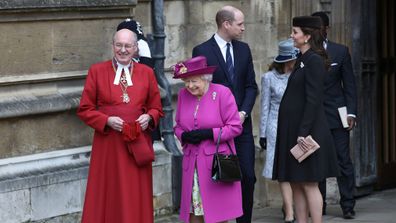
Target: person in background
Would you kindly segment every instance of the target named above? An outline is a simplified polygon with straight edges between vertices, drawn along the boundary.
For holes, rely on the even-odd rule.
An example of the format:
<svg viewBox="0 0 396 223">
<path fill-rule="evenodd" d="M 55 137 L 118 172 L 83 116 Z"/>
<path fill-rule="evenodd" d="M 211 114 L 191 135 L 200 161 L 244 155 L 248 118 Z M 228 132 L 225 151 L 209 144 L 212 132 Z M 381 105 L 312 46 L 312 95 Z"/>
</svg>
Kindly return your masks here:
<svg viewBox="0 0 396 223">
<path fill-rule="evenodd" d="M 262 149 L 266 149 L 265 164 L 263 171 L 263 176 L 266 178 L 272 179 L 273 165 L 274 158 L 277 129 L 278 115 L 279 105 L 287 85 L 288 79 L 293 68 L 297 58 L 298 50 L 292 45 L 294 44 L 292 39 L 288 39 L 278 43 L 279 54 L 274 60 L 270 66 L 269 71 L 262 76 L 261 81 L 261 104 L 260 127 L 260 145 Z M 282 210 L 285 222 L 294 222 L 292 190 L 289 182 L 279 182 L 283 203 Z"/>
<path fill-rule="evenodd" d="M 350 155 L 350 149 L 349 145 L 350 139 L 350 131 L 356 126 L 357 104 L 357 92 L 354 74 L 352 68 L 351 58 L 347 47 L 343 45 L 332 42 L 327 39 L 327 33 L 329 29 L 329 18 L 325 12 L 316 12 L 311 15 L 321 17 L 322 23 L 322 34 L 325 39 L 323 44 L 329 56 L 331 65 L 325 80 L 325 92 L 324 103 L 326 115 L 336 149 L 338 161 L 338 165 L 341 171 L 341 175 L 337 177 L 337 182 L 340 195 L 340 204 L 343 214 L 343 219 L 353 219 L 355 215 L 354 207 L 356 202 L 354 197 L 355 179 L 354 167 Z M 338 110 L 338 108 L 346 106 L 347 114 L 347 119 L 348 127 L 343 127 Z M 324 203 L 323 213 L 326 214 L 326 179 L 318 184 L 322 194 Z"/>
<path fill-rule="evenodd" d="M 323 102 L 324 86 L 324 82 L 328 60 L 326 52 L 323 46 L 323 38 L 320 31 L 321 25 L 321 18 L 310 16 L 293 17 L 293 26 L 291 36 L 294 42 L 294 46 L 300 50 L 301 54 L 298 58 L 291 74 L 279 108 L 277 138 L 275 152 L 273 174 L 273 179 L 282 182 L 290 182 L 292 189 L 295 208 L 296 219 L 298 223 L 308 223 L 308 217 L 310 213 L 313 223 L 322 223 L 322 197 L 318 187 L 318 183 L 328 177 L 339 176 L 336 153 L 326 119 Z M 309 135 L 315 140 L 321 147 L 300 163 L 292 156 L 290 151 L 297 143 L 304 147 L 303 139 Z"/>
<path fill-rule="evenodd" d="M 133 62 L 132 58 L 137 49 L 137 37 L 133 32 L 127 29 L 121 29 L 114 34 L 112 46 L 114 57 L 110 60 L 92 65 L 89 69 L 77 114 L 83 122 L 95 130 L 93 139 L 85 201 L 82 216 L 82 223 L 106 223 L 110 222 L 125 223 L 135 222 L 144 223 L 153 223 L 153 198 L 152 175 L 152 162 L 154 158 L 154 153 L 150 136 L 150 131 L 158 125 L 159 118 L 163 115 L 159 92 L 153 70 L 144 65 Z"/>
<path fill-rule="evenodd" d="M 178 96 L 176 115 L 176 124 L 174 128 L 175 134 L 180 141 L 183 147 L 181 204 L 180 207 L 180 219 L 185 222 L 215 223 L 237 218 L 243 214 L 242 209 L 241 185 L 240 182 L 225 183 L 213 181 L 211 177 L 212 162 L 216 147 L 217 140 L 221 131 L 219 153 L 226 154 L 230 154 L 229 148 L 235 153 L 234 138 L 243 132 L 235 100 L 231 92 L 228 88 L 218 84 L 211 83 L 212 75 L 217 66 L 207 66 L 206 58 L 202 56 L 198 56 L 174 65 L 174 78 L 181 79 L 185 83 L 185 88 L 181 89 Z"/>
<path fill-rule="evenodd" d="M 138 43 L 138 48 L 133 57 L 134 61 L 148 66 L 153 69 L 155 68 L 154 65 L 154 61 L 151 56 L 151 52 L 146 38 L 144 35 L 143 29 L 140 23 L 137 21 L 128 18 L 122 22 L 118 25 L 116 30 L 118 31 L 122 29 L 128 29 L 135 33 L 137 35 Z M 152 132 L 151 136 L 153 141 L 156 140 L 161 140 L 161 135 L 159 126 L 157 126 Z"/>
<path fill-rule="evenodd" d="M 207 41 L 193 48 L 193 57 L 201 55 L 207 58 L 208 65 L 219 67 L 213 74 L 213 83 L 221 84 L 229 88 L 233 94 L 237 104 L 240 118 L 243 128 L 242 134 L 235 139 L 236 148 L 241 167 L 242 175 L 242 187 L 243 209 L 244 215 L 237 219 L 237 223 L 247 223 L 251 222 L 254 193 L 254 185 L 256 181 L 255 172 L 255 148 L 252 127 L 252 120 L 250 115 L 254 105 L 258 91 L 250 48 L 246 43 L 239 41 L 245 29 L 244 24 L 244 14 L 238 9 L 232 6 L 224 6 L 217 12 L 216 16 L 217 32 Z"/>
<path fill-rule="evenodd" d="M 118 25 L 116 30 L 118 31 L 122 29 L 128 29 L 135 33 L 137 35 L 138 41 L 138 49 L 135 54 L 133 59 L 137 62 L 144 64 L 154 69 L 154 62 L 151 56 L 151 52 L 146 38 L 144 35 L 143 29 L 140 23 L 137 21 L 128 18 L 122 22 Z"/>
</svg>

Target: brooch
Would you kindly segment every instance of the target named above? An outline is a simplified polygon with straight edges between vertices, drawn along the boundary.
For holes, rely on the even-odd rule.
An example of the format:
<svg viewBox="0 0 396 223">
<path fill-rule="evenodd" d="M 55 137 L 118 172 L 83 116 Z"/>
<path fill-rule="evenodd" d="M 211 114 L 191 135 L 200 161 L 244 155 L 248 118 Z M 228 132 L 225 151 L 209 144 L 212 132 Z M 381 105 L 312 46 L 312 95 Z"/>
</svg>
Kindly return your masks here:
<svg viewBox="0 0 396 223">
<path fill-rule="evenodd" d="M 179 63 L 173 66 L 173 70 L 174 70 L 176 74 L 180 75 L 181 74 L 187 73 L 188 71 L 187 67 L 182 63 Z"/>
<path fill-rule="evenodd" d="M 214 92 L 212 94 L 212 99 L 215 100 L 217 94 L 218 93 Z"/>
<path fill-rule="evenodd" d="M 300 64 L 300 68 L 303 68 L 304 67 L 304 63 L 302 61 Z"/>
</svg>

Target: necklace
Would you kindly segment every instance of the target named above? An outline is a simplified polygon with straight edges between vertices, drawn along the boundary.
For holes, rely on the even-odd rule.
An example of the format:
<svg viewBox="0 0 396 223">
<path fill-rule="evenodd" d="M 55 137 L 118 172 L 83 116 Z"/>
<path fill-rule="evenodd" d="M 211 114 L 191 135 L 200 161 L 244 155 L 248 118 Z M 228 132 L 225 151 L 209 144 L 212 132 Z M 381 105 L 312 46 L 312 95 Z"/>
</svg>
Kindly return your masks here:
<svg viewBox="0 0 396 223">
<path fill-rule="evenodd" d="M 204 86 L 203 94 L 197 97 L 197 102 L 194 112 L 194 118 L 195 120 L 199 109 L 200 101 L 204 95 L 208 90 L 209 88 L 209 84 L 208 84 Z M 214 96 L 215 98 L 215 95 Z"/>
<path fill-rule="evenodd" d="M 125 73 L 124 72 L 121 76 L 120 83 L 122 84 L 120 85 L 122 92 L 122 96 L 121 96 L 123 100 L 124 103 L 128 103 L 130 102 L 130 98 L 127 92 L 128 85 L 127 84 Z"/>
<path fill-rule="evenodd" d="M 122 72 L 120 80 L 120 87 L 122 91 L 122 95 L 121 96 L 123 103 L 127 104 L 128 103 L 130 102 L 130 98 L 127 91 L 128 86 L 126 78 L 125 72 Z M 133 64 L 131 61 L 130 68 L 130 73 L 132 76 L 133 68 Z M 112 62 L 114 72 L 116 72 L 115 66 L 113 61 L 113 64 Z"/>
</svg>

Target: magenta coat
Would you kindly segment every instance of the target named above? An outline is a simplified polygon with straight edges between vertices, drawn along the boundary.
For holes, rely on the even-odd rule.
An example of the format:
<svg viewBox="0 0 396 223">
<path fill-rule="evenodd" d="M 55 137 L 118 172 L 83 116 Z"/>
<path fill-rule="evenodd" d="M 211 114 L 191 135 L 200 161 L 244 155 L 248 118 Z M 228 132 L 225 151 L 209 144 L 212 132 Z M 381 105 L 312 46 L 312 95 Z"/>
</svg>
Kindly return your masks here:
<svg viewBox="0 0 396 223">
<path fill-rule="evenodd" d="M 212 181 L 211 176 L 211 169 L 212 161 L 216 148 L 216 141 L 221 127 L 222 128 L 221 143 L 219 149 L 220 153 L 230 153 L 225 141 L 228 141 L 235 154 L 234 138 L 243 132 L 235 100 L 231 92 L 228 88 L 221 85 L 210 83 L 208 90 L 200 100 L 188 92 L 185 88 L 180 90 L 178 97 L 178 104 L 176 114 L 176 125 L 174 128 L 176 135 L 181 142 L 181 135 L 184 131 L 188 131 L 196 129 L 212 129 L 214 138 L 210 140 L 205 140 L 196 145 L 188 144 L 183 144 L 182 183 L 182 191 L 180 213 L 180 219 L 185 222 L 189 222 L 189 218 L 191 207 L 191 202 L 194 170 L 195 164 L 197 169 L 204 213 L 204 219 L 206 223 L 211 223 L 223 221 L 236 218 L 243 214 L 242 207 L 242 198 L 240 182 L 232 183 L 221 183 Z M 198 102 L 200 107 L 197 112 L 196 119 L 194 119 L 194 113 Z"/>
</svg>

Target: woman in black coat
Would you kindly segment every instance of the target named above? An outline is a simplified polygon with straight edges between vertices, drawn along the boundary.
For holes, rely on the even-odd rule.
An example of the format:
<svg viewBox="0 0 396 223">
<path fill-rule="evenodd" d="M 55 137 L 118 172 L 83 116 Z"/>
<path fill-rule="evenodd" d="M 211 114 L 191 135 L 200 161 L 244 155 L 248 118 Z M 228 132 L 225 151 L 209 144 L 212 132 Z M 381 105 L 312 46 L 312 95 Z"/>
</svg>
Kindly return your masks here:
<svg viewBox="0 0 396 223">
<path fill-rule="evenodd" d="M 324 80 L 328 61 L 326 52 L 323 46 L 323 37 L 320 33 L 321 21 L 319 17 L 305 16 L 293 18 L 293 27 L 291 37 L 294 42 L 294 46 L 300 49 L 301 54 L 297 60 L 294 68 L 289 78 L 288 84 L 281 102 L 279 110 L 278 127 L 273 174 L 273 179 L 282 182 L 290 182 L 292 186 L 296 217 L 299 223 L 308 223 L 308 213 L 310 213 L 313 223 L 318 223 L 322 222 L 322 207 L 323 203 L 321 194 L 318 187 L 318 183 L 328 177 L 337 176 L 338 172 L 337 159 L 331 135 L 327 123 L 324 111 L 323 102 Z M 321 147 L 305 160 L 300 163 L 290 154 L 290 149 L 297 143 L 302 143 L 301 139 L 309 135 L 315 140 Z"/>
</svg>

